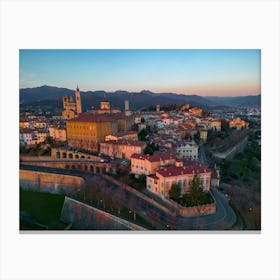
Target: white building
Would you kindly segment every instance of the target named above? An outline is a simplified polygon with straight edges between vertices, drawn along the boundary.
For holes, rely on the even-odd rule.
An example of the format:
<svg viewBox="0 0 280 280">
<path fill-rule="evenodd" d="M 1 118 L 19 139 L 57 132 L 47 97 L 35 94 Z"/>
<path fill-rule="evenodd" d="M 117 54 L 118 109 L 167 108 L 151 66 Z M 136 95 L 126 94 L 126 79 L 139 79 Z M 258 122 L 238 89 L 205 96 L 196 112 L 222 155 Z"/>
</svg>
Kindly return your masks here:
<svg viewBox="0 0 280 280">
<path fill-rule="evenodd" d="M 20 141 L 20 145 L 22 146 L 27 145 L 32 145 L 33 134 L 33 130 L 28 128 L 23 128 L 21 129 L 20 130 L 19 137 Z"/>
<path fill-rule="evenodd" d="M 198 145 L 193 141 L 184 141 L 180 142 L 177 142 L 176 146 L 175 144 L 176 154 L 179 159 L 187 158 L 196 159 L 198 158 Z"/>
</svg>

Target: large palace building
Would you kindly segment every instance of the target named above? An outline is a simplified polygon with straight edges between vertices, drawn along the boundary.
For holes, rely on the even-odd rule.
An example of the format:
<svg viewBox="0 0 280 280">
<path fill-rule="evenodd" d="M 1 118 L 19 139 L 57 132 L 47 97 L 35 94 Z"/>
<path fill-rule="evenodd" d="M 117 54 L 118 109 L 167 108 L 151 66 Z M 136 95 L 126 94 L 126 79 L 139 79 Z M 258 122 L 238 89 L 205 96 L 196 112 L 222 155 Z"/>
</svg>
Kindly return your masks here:
<svg viewBox="0 0 280 280">
<path fill-rule="evenodd" d="M 131 130 L 132 124 L 132 118 L 127 116 L 123 113 L 107 114 L 103 114 L 81 113 L 76 117 L 67 121 L 66 123 L 67 137 L 68 145 L 74 147 L 94 151 L 99 151 L 99 143 L 105 141 L 105 136 L 116 133 L 120 131 L 126 131 Z"/>
</svg>

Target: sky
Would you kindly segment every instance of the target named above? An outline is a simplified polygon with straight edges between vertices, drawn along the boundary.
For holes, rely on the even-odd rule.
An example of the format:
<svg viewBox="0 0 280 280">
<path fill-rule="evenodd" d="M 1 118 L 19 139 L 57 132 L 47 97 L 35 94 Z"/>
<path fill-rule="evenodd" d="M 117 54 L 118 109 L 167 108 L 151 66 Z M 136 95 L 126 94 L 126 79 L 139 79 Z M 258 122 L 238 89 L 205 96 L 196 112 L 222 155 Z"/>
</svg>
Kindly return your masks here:
<svg viewBox="0 0 280 280">
<path fill-rule="evenodd" d="M 29 50 L 25 49 L 19 51 L 19 82 L 20 88 L 35 87 L 45 85 L 75 89 L 78 84 L 81 91 L 98 90 L 112 91 L 121 90 L 134 91 L 149 90 L 157 93 L 164 92 L 171 92 L 181 94 L 197 94 L 203 96 L 236 96 L 255 95 L 261 93 L 261 51 L 253 49 L 223 50 L 192 50 L 184 49 L 158 50 L 152 49 L 132 50 L 112 49 L 94 50 Z"/>
</svg>

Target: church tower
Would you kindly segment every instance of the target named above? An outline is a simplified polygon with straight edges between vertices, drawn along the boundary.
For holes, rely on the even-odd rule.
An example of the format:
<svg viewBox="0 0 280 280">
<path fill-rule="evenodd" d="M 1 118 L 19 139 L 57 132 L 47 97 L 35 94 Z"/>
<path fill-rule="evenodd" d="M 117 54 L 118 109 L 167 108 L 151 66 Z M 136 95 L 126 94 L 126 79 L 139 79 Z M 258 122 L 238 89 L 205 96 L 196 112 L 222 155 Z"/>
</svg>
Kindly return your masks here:
<svg viewBox="0 0 280 280">
<path fill-rule="evenodd" d="M 82 108 L 81 99 L 80 92 L 77 84 L 77 88 L 75 93 L 76 101 L 76 108 L 77 114 L 80 114 L 82 112 Z"/>
</svg>

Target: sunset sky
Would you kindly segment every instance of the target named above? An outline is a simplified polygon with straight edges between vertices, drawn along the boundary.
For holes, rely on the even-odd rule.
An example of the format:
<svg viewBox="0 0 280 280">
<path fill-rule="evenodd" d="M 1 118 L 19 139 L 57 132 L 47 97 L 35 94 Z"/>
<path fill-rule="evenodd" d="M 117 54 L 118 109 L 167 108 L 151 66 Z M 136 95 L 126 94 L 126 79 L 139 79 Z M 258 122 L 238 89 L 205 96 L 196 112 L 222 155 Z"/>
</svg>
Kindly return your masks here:
<svg viewBox="0 0 280 280">
<path fill-rule="evenodd" d="M 20 88 L 33 87 L 47 85 L 74 89 L 78 83 L 81 91 L 96 90 L 103 90 L 107 91 L 124 90 L 133 91 L 150 90 L 154 92 L 171 92 L 185 94 L 196 94 L 204 96 L 230 96 L 253 95 L 261 93 L 261 50 L 167 50 L 162 50 L 19 50 L 19 60 Z"/>
</svg>

